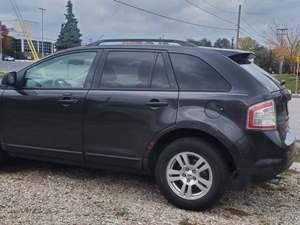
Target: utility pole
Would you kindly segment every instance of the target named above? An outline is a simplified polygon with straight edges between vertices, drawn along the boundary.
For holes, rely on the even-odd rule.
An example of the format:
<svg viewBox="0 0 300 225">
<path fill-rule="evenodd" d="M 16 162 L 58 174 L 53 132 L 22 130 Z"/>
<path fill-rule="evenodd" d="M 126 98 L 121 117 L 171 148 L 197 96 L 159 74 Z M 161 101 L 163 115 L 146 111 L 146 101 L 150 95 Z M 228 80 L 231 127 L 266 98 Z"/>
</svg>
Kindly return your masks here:
<svg viewBox="0 0 300 225">
<path fill-rule="evenodd" d="M 3 39 L 2 34 L 2 24 L 0 20 L 0 61 L 2 61 L 2 51 L 3 53 L 2 46 L 2 37 Z"/>
<path fill-rule="evenodd" d="M 277 36 L 280 41 L 280 48 L 283 48 L 284 46 L 284 37 L 286 37 L 288 33 L 288 29 L 286 28 L 278 28 L 276 29 L 277 33 Z M 279 74 L 282 74 L 283 70 L 284 58 L 284 56 L 281 56 L 280 62 L 279 65 Z"/>
<path fill-rule="evenodd" d="M 242 2 L 240 1 L 239 0 L 238 12 L 238 16 L 237 27 L 236 42 L 236 49 L 240 48 L 239 47 L 240 30 L 241 14 L 242 6 Z"/>
<path fill-rule="evenodd" d="M 41 52 L 43 58 L 44 56 L 44 11 L 46 11 L 46 9 L 41 7 L 42 8 L 39 8 L 37 9 L 41 10 L 42 20 L 42 45 Z"/>
<path fill-rule="evenodd" d="M 298 72 L 299 74 L 299 68 L 300 70 L 299 66 L 300 62 L 300 56 L 297 56 L 296 59 L 297 63 L 296 76 L 296 88 L 295 93 L 298 94 L 298 88 L 299 76 Z"/>
</svg>

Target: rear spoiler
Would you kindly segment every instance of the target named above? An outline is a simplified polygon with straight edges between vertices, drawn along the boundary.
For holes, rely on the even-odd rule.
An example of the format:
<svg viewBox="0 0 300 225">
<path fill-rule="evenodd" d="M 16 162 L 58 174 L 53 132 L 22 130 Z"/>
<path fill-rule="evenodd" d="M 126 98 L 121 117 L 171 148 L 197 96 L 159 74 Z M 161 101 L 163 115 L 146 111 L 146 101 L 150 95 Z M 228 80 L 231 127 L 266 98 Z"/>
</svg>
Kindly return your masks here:
<svg viewBox="0 0 300 225">
<path fill-rule="evenodd" d="M 239 64 L 249 64 L 254 61 L 255 57 L 254 53 L 239 53 L 241 54 L 236 54 L 229 56 L 228 57 L 234 61 Z"/>
<path fill-rule="evenodd" d="M 239 64 L 248 64 L 254 61 L 255 57 L 255 54 L 252 52 L 239 50 L 227 49 L 216 49 L 218 52 L 234 61 Z"/>
</svg>

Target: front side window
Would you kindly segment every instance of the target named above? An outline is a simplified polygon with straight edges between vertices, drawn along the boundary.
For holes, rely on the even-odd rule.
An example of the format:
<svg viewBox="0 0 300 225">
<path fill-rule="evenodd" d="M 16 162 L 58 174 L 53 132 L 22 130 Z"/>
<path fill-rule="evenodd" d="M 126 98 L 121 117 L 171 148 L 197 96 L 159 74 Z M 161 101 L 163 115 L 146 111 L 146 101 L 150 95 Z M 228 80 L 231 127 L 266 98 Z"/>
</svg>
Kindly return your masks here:
<svg viewBox="0 0 300 225">
<path fill-rule="evenodd" d="M 52 89 L 74 89 L 83 88 L 86 79 L 92 64 L 96 55 L 96 52 L 82 52 L 80 53 L 75 53 L 58 57 L 47 61 L 33 67 L 26 72 L 25 78 L 25 82 L 24 87 L 27 88 Z"/>
<path fill-rule="evenodd" d="M 205 62 L 199 58 L 194 56 L 182 54 L 170 54 L 172 63 L 177 80 L 178 80 L 179 86 L 181 90 L 200 91 L 230 91 L 230 86 L 226 80 L 213 68 Z"/>
<path fill-rule="evenodd" d="M 109 52 L 107 57 L 103 71 L 101 83 L 101 88 L 148 88 L 150 83 L 155 57 L 156 54 L 152 52 L 122 52 L 114 52 Z"/>
</svg>

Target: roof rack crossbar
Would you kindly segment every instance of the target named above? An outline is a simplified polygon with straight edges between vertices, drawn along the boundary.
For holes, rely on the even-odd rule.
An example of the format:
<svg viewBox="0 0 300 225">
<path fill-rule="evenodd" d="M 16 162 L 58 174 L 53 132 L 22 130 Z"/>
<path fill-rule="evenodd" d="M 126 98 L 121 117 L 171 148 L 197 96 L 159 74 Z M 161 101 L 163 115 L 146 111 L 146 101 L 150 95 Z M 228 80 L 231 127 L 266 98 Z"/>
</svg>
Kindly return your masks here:
<svg viewBox="0 0 300 225">
<path fill-rule="evenodd" d="M 127 43 L 134 42 L 147 42 L 149 43 L 154 42 L 162 44 L 169 44 L 167 43 L 177 44 L 181 46 L 188 47 L 193 47 L 197 46 L 193 44 L 192 43 L 180 40 L 168 39 L 103 39 L 105 40 L 100 40 L 90 44 L 87 46 L 98 46 L 104 43 L 107 43 L 112 42 L 110 43 L 117 42 L 129 42 Z"/>
</svg>

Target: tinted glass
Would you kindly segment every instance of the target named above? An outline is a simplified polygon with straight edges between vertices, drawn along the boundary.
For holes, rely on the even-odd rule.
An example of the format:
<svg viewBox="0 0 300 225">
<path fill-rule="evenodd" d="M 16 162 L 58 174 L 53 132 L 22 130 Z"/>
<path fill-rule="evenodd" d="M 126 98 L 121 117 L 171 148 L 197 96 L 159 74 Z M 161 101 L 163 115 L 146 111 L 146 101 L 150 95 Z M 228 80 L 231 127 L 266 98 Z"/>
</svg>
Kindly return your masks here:
<svg viewBox="0 0 300 225">
<path fill-rule="evenodd" d="M 110 52 L 107 57 L 104 68 L 101 83 L 101 87 L 106 88 L 148 88 L 149 86 L 155 57 L 155 53 L 147 52 Z"/>
<path fill-rule="evenodd" d="M 25 79 L 25 88 L 51 88 L 55 89 L 74 88 L 83 88 L 88 73 L 96 54 L 95 52 L 84 52 L 82 53 L 76 53 L 58 57 L 47 61 L 40 64 L 30 69 L 26 72 Z"/>
<path fill-rule="evenodd" d="M 170 84 L 168 78 L 164 61 L 162 54 L 158 54 L 158 55 L 155 66 L 153 71 L 151 88 L 165 89 L 170 88 Z"/>
<path fill-rule="evenodd" d="M 210 91 L 227 91 L 230 89 L 230 85 L 221 77 L 216 70 L 215 70 L 209 65 L 197 57 L 192 56 L 183 54 L 171 54 L 172 63 L 175 73 L 177 79 L 181 90 L 187 90 Z"/>
<path fill-rule="evenodd" d="M 241 67 L 248 71 L 251 74 L 258 80 L 266 87 L 271 91 L 275 91 L 279 89 L 280 89 L 280 82 L 276 80 L 267 72 L 255 64 L 253 63 L 249 63 L 251 64 L 241 64 Z"/>
</svg>

